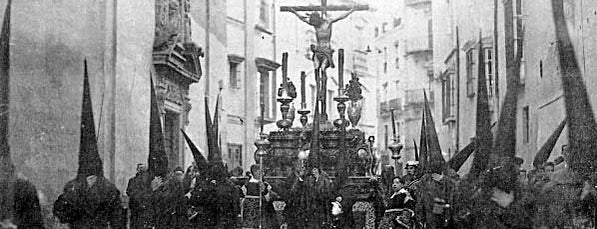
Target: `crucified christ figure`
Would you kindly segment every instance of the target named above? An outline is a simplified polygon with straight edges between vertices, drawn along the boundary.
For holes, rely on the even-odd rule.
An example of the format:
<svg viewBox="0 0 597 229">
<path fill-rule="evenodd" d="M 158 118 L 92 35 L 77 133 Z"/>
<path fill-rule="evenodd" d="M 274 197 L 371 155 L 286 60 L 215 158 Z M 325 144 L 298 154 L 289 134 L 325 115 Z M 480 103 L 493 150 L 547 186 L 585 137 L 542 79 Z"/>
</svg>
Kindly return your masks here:
<svg viewBox="0 0 597 229">
<path fill-rule="evenodd" d="M 327 79 L 326 70 L 330 67 L 334 68 L 333 57 L 334 50 L 331 48 L 332 24 L 346 18 L 357 9 L 353 6 L 349 11 L 336 18 L 331 18 L 327 13 L 324 6 L 320 13 L 316 11 L 309 13 L 306 15 L 302 15 L 292 8 L 289 10 L 294 14 L 302 21 L 314 27 L 316 35 L 317 44 L 311 44 L 310 48 L 313 53 L 312 59 L 314 66 L 318 95 L 317 100 L 322 102 L 322 119 L 327 121 L 327 117 L 325 103 L 326 92 L 327 84 L 326 86 Z"/>
</svg>

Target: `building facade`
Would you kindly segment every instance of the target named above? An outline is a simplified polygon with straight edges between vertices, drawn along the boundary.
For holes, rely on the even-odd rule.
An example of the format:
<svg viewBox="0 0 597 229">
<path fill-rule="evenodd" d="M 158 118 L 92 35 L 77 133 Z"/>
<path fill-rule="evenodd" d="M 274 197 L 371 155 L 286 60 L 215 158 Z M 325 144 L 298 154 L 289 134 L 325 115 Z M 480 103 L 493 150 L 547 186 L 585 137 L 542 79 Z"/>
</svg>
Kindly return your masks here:
<svg viewBox="0 0 597 229">
<path fill-rule="evenodd" d="M 246 169 L 253 163 L 254 142 L 258 137 L 259 104 L 266 104 L 265 120 L 275 120 L 278 111 L 274 108 L 276 81 L 275 72 L 279 66 L 275 46 L 275 4 L 274 0 L 264 1 L 232 0 L 228 1 L 202 0 L 116 1 L 114 0 L 65 2 L 43 1 L 12 3 L 10 52 L 10 141 L 12 157 L 19 175 L 31 180 L 38 188 L 47 225 L 53 228 L 60 228 L 51 214 L 51 207 L 67 182 L 75 177 L 77 171 L 83 74 L 83 62 L 87 59 L 100 156 L 103 160 L 105 176 L 114 183 L 124 196 L 128 179 L 134 177 L 137 163 L 147 163 L 149 144 L 150 79 L 154 80 L 159 102 L 170 169 L 189 166 L 194 159 L 181 134 L 182 128 L 205 155 L 207 150 L 205 118 L 205 100 L 213 115 L 217 98 L 220 93 L 220 128 L 223 158 L 230 169 L 240 166 Z M 0 1 L 3 7 L 7 1 Z"/>
<path fill-rule="evenodd" d="M 563 94 L 551 5 L 551 1 L 545 0 L 536 1 L 514 0 L 505 1 L 445 1 L 434 5 L 433 13 L 435 34 L 434 39 L 434 73 L 443 83 L 437 86 L 442 92 L 442 103 L 436 105 L 436 113 L 450 120 L 441 126 L 440 137 L 442 148 L 449 147 L 461 150 L 475 135 L 475 126 L 477 75 L 477 61 L 479 33 L 482 34 L 485 70 L 488 85 L 492 125 L 496 124 L 506 90 L 506 39 L 513 39 L 513 52 L 517 43 L 522 42 L 523 55 L 520 72 L 521 85 L 518 99 L 516 141 L 517 156 L 524 159 L 523 169 L 532 169 L 532 162 L 537 151 L 565 117 Z M 590 34 L 595 34 L 595 15 L 588 12 L 596 6 L 592 1 L 572 1 L 564 0 L 564 4 L 568 26 L 589 94 L 593 107 L 597 93 L 592 89 L 596 82 L 585 74 L 595 67 L 592 63 L 595 51 L 594 40 Z M 565 127 L 549 160 L 561 155 L 561 147 L 567 143 L 567 130 Z M 471 157 L 459 173 L 466 174 L 470 165 Z"/>
<path fill-rule="evenodd" d="M 382 165 L 395 165 L 400 166 L 410 160 L 415 160 L 415 145 L 414 140 L 419 144 L 422 113 L 424 108 L 424 90 L 432 106 L 435 102 L 435 95 L 433 74 L 433 43 L 432 16 L 431 12 L 433 1 L 399 1 L 380 10 L 379 16 L 382 22 L 374 28 L 374 46 L 375 69 L 377 76 L 377 89 L 379 105 L 378 132 L 379 140 L 377 145 L 380 150 Z M 396 133 L 404 147 L 401 152 L 401 158 L 398 165 L 391 157 L 391 153 L 387 146 L 393 141 L 394 132 L 391 117 L 392 110 L 394 112 Z"/>
</svg>

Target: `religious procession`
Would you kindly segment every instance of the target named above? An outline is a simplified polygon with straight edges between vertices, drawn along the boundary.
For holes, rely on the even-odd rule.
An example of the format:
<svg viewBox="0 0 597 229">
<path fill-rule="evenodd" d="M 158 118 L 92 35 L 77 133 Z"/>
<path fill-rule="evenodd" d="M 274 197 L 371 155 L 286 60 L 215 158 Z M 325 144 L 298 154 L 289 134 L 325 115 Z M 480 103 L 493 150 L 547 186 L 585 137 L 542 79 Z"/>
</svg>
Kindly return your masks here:
<svg viewBox="0 0 597 229">
<path fill-rule="evenodd" d="M 597 123 L 594 113 L 597 80 L 589 76 L 597 68 L 596 15 L 597 2 L 589 0 L 507 0 L 503 1 L 427 0 L 370 1 L 364 0 L 309 1 L 265 0 L 196 1 L 192 0 L 37 2 L 0 0 L 5 7 L 0 37 L 0 229 L 89 228 L 167 229 L 171 228 L 274 229 L 301 228 L 318 229 L 553 228 L 597 228 Z"/>
</svg>

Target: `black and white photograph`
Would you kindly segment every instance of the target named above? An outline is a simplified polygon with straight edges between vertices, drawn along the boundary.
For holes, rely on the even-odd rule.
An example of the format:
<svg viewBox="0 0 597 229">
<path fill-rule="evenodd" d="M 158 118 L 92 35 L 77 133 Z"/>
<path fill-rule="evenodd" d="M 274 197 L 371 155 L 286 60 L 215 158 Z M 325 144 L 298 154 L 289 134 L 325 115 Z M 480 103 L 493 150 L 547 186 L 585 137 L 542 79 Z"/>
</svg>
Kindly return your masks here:
<svg viewBox="0 0 597 229">
<path fill-rule="evenodd" d="M 597 221 L 597 8 L 597 0 L 0 0 L 0 229 L 522 229 L 597 229 Z"/>
</svg>

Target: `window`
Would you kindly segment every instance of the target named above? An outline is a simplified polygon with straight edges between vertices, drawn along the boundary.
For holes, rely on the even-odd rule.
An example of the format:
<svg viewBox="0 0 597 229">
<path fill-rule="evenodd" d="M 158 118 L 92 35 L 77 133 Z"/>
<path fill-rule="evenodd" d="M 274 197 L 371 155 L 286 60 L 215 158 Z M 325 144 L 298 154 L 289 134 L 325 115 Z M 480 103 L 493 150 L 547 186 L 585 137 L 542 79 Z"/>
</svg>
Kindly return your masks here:
<svg viewBox="0 0 597 229">
<path fill-rule="evenodd" d="M 259 87 L 259 102 L 264 105 L 265 115 L 264 119 L 265 118 L 273 118 L 271 113 L 273 113 L 269 111 L 272 110 L 273 106 L 272 102 L 271 104 L 270 79 L 269 72 L 264 70 L 260 70 L 259 72 L 260 76 Z"/>
<path fill-rule="evenodd" d="M 269 28 L 269 22 L 270 18 L 269 5 L 266 0 L 261 0 L 259 8 L 259 19 L 260 25 L 264 27 L 265 28 Z"/>
<path fill-rule="evenodd" d="M 397 27 L 401 24 L 401 18 L 394 18 L 393 23 L 394 28 Z"/>
<path fill-rule="evenodd" d="M 333 112 L 334 108 L 335 108 L 333 98 L 335 97 L 334 94 L 334 90 L 328 90 L 326 96 L 327 101 L 326 108 L 326 112 L 328 115 L 329 118 Z"/>
<path fill-rule="evenodd" d="M 385 33 L 387 31 L 386 28 L 386 27 L 388 23 L 387 22 L 383 22 L 382 25 L 382 33 Z"/>
<path fill-rule="evenodd" d="M 262 58 L 255 58 L 255 62 L 257 66 L 258 76 L 257 74 L 258 79 L 253 80 L 258 87 L 258 98 L 259 104 L 263 104 L 264 108 L 265 117 L 263 118 L 270 120 L 275 119 L 276 114 L 275 109 L 276 94 L 275 73 L 276 69 L 280 67 L 280 64 L 268 59 Z"/>
<path fill-rule="evenodd" d="M 400 65 L 399 58 L 396 58 L 395 61 L 395 68 L 398 69 L 400 68 Z"/>
<path fill-rule="evenodd" d="M 316 98 L 317 94 L 316 87 L 315 85 L 310 85 L 311 97 L 311 110 L 314 111 L 310 113 L 313 114 L 315 109 L 316 102 Z"/>
<path fill-rule="evenodd" d="M 516 42 L 514 47 L 518 47 L 518 43 L 522 41 L 523 31 L 523 25 L 524 27 L 523 19 L 524 15 L 523 14 L 523 1 L 521 0 L 515 0 L 515 5 L 514 3 L 515 10 L 514 17 L 514 21 L 515 41 Z"/>
<path fill-rule="evenodd" d="M 455 89 L 454 74 L 448 73 L 442 80 L 442 117 L 444 122 L 448 121 L 451 117 L 452 119 L 455 115 L 456 107 Z"/>
<path fill-rule="evenodd" d="M 388 66 L 387 62 L 384 62 L 383 66 L 383 70 L 384 74 L 386 74 L 388 69 L 386 68 L 388 67 L 387 64 Z"/>
<path fill-rule="evenodd" d="M 384 149 L 387 149 L 388 147 L 388 125 L 384 125 Z"/>
<path fill-rule="evenodd" d="M 522 115 L 523 121 L 522 119 L 523 133 L 523 139 L 524 143 L 528 143 L 529 141 L 529 134 L 530 136 L 529 129 L 529 107 L 527 106 L 526 105 L 523 109 Z"/>
<path fill-rule="evenodd" d="M 239 77 L 240 73 L 239 67 L 239 63 L 235 62 L 229 62 L 229 83 L 231 88 L 234 89 L 239 89 L 240 87 Z"/>
<path fill-rule="evenodd" d="M 540 60 L 539 65 L 539 72 L 540 78 L 543 78 L 543 64 L 542 60 Z"/>
<path fill-rule="evenodd" d="M 433 49 L 433 28 L 432 26 L 433 24 L 431 19 L 429 19 L 427 23 L 428 33 L 428 47 L 429 49 Z"/>
<path fill-rule="evenodd" d="M 379 36 L 379 28 L 377 27 L 375 27 L 374 32 L 374 36 L 377 37 Z"/>
<path fill-rule="evenodd" d="M 229 66 L 229 84 L 230 88 L 235 89 L 240 89 L 241 85 L 241 64 L 245 59 L 244 57 L 233 54 L 229 54 L 228 56 Z"/>
<path fill-rule="evenodd" d="M 491 48 L 484 48 L 485 73 L 487 82 L 488 96 L 491 97 L 493 96 L 495 81 L 494 83 L 493 66 L 493 49 Z"/>
<path fill-rule="evenodd" d="M 242 166 L 242 145 L 240 144 L 228 144 L 228 159 L 229 159 L 227 164 L 229 169 L 230 168 L 235 168 L 241 166 Z"/>
<path fill-rule="evenodd" d="M 474 49 L 472 49 L 466 53 L 466 75 L 467 79 L 466 84 L 467 92 L 467 96 L 471 97 L 475 95 L 474 86 L 474 78 L 475 80 L 474 73 L 474 65 L 475 67 L 474 58 L 475 60 L 474 53 Z"/>
</svg>

